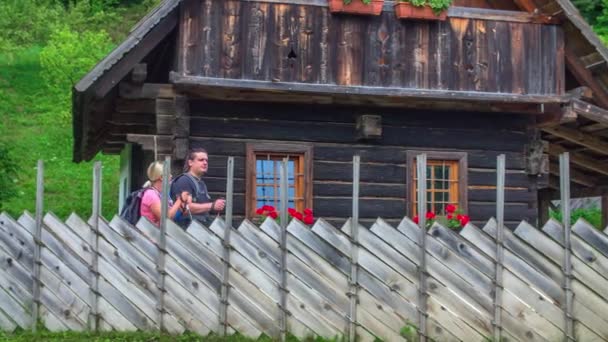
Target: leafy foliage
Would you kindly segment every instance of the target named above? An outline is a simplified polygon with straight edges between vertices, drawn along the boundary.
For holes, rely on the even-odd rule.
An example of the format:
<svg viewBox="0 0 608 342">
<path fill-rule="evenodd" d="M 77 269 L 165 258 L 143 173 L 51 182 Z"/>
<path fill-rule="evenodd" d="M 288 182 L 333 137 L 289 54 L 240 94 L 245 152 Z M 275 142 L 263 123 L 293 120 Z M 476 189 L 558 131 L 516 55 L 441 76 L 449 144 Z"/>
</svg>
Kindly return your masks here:
<svg viewBox="0 0 608 342">
<path fill-rule="evenodd" d="M 434 10 L 432 11 L 439 12 L 443 11 L 447 9 L 448 9 L 452 2 L 452 0 L 400 0 L 398 1 L 405 2 L 410 2 L 412 5 L 420 7 L 423 6 L 428 6 Z"/>
<path fill-rule="evenodd" d="M 9 147 L 4 143 L 0 142 L 0 210 L 3 209 L 3 203 L 12 197 L 16 195 L 17 191 L 16 184 L 15 186 L 18 170 L 18 168 L 13 156 L 11 155 Z"/>
<path fill-rule="evenodd" d="M 582 218 L 598 229 L 603 229 L 602 225 L 601 227 L 602 219 L 601 209 L 596 207 L 587 209 L 581 208 L 571 211 L 570 223 L 573 224 L 580 218 Z M 550 217 L 562 222 L 562 211 L 550 211 Z"/>
<path fill-rule="evenodd" d="M 68 108 L 70 104 L 71 89 L 84 74 L 110 51 L 113 45 L 107 33 L 104 30 L 95 32 L 91 31 L 77 32 L 72 30 L 66 25 L 55 30 L 52 34 L 47 46 L 43 48 L 40 54 L 40 62 L 42 67 L 41 76 L 51 93 L 56 96 L 60 100 L 62 105 Z M 71 112 L 67 111 L 60 117 L 70 123 L 71 116 Z"/>
</svg>

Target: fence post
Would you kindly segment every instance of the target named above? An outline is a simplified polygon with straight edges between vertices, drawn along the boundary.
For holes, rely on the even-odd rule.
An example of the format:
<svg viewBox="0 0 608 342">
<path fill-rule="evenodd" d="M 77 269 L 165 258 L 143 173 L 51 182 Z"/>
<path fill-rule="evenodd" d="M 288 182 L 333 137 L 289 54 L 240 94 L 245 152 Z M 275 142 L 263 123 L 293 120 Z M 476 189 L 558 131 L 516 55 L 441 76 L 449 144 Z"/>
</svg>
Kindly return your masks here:
<svg viewBox="0 0 608 342">
<path fill-rule="evenodd" d="M 287 301 L 287 280 L 286 276 L 287 250 L 287 223 L 288 219 L 287 215 L 288 189 L 288 159 L 284 158 L 281 164 L 280 173 L 280 215 L 281 237 L 280 245 L 281 251 L 280 274 L 281 272 L 280 285 L 280 341 L 282 342 L 286 341 L 287 329 L 287 309 L 286 305 Z"/>
<path fill-rule="evenodd" d="M 228 303 L 229 282 L 230 252 L 231 246 L 230 237 L 232 228 L 233 212 L 233 192 L 234 170 L 234 157 L 228 157 L 227 167 L 226 202 L 225 226 L 223 244 L 223 263 L 222 279 L 221 296 L 220 315 L 221 335 L 226 336 L 228 329 L 228 318 L 227 313 L 229 302 Z"/>
<path fill-rule="evenodd" d="M 427 297 L 428 297 L 426 285 L 427 270 L 426 265 L 426 217 L 427 207 L 426 188 L 427 179 L 426 175 L 427 169 L 427 158 L 426 154 L 416 155 L 418 198 L 418 212 L 420 232 L 419 247 L 420 245 L 420 259 L 418 271 L 419 275 L 419 295 L 418 302 L 419 324 L 419 341 L 424 342 L 427 338 Z"/>
<path fill-rule="evenodd" d="M 157 263 L 158 275 L 158 284 L 159 294 L 157 312 L 158 310 L 158 315 L 159 329 L 161 333 L 164 329 L 165 298 L 166 289 L 165 288 L 165 277 L 166 273 L 165 268 L 167 250 L 166 252 L 166 231 L 168 215 L 169 195 L 169 177 L 171 170 L 171 158 L 166 155 L 163 165 L 162 189 L 161 200 L 160 238 L 159 245 L 159 251 Z"/>
<path fill-rule="evenodd" d="M 496 210 L 497 215 L 496 244 L 496 259 L 494 285 L 495 289 L 494 308 L 494 319 L 493 323 L 494 327 L 494 341 L 502 341 L 502 307 L 503 285 L 503 263 L 504 255 L 503 245 L 504 235 L 504 214 L 505 192 L 505 176 L 506 170 L 505 155 L 502 154 L 497 157 L 497 187 Z"/>
<path fill-rule="evenodd" d="M 91 288 L 90 292 L 91 308 L 91 313 L 89 319 L 89 329 L 96 331 L 98 330 L 99 320 L 98 304 L 99 298 L 99 273 L 98 269 L 99 243 L 99 221 L 101 210 L 102 191 L 101 190 L 102 165 L 100 161 L 96 161 L 93 169 L 93 173 L 92 224 L 92 234 L 89 242 L 92 247 L 91 274 Z"/>
<path fill-rule="evenodd" d="M 42 243 L 41 239 L 44 204 L 44 164 L 42 160 L 38 160 L 37 167 L 36 199 L 36 223 L 34 239 L 34 249 L 33 272 L 33 285 L 32 292 L 33 296 L 32 307 L 32 329 L 35 333 L 37 326 L 39 314 L 40 296 L 40 287 L 41 249 Z"/>
<path fill-rule="evenodd" d="M 352 217 L 350 230 L 351 244 L 351 272 L 349 282 L 350 288 L 348 293 L 350 301 L 349 332 L 349 341 L 354 342 L 356 339 L 357 315 L 358 289 L 358 245 L 359 209 L 359 197 L 360 175 L 360 156 L 356 154 L 353 158 L 353 184 L 352 207 Z"/>
<path fill-rule="evenodd" d="M 565 299 L 565 341 L 575 341 L 574 334 L 573 303 L 573 295 L 571 285 L 572 272 L 571 257 L 571 240 L 570 235 L 571 231 L 570 220 L 570 164 L 569 153 L 561 153 L 559 158 L 560 166 L 560 200 L 562 208 L 562 217 L 564 232 L 564 248 L 563 271 L 564 277 L 563 286 Z"/>
</svg>

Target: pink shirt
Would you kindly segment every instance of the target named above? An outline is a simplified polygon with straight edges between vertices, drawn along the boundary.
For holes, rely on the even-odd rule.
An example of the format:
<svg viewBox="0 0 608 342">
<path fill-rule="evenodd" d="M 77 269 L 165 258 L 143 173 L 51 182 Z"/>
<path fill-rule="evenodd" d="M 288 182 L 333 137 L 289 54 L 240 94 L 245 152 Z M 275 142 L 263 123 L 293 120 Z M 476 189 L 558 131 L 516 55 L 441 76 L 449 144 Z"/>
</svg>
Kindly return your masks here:
<svg viewBox="0 0 608 342">
<path fill-rule="evenodd" d="M 161 199 L 161 193 L 156 190 L 156 189 L 152 188 L 145 191 L 142 197 L 141 205 L 140 210 L 141 216 L 146 217 L 149 221 L 158 226 L 160 222 L 160 218 L 156 217 L 151 210 L 151 206 L 155 203 L 160 203 Z M 169 206 L 173 205 L 171 200 L 170 200 Z"/>
</svg>

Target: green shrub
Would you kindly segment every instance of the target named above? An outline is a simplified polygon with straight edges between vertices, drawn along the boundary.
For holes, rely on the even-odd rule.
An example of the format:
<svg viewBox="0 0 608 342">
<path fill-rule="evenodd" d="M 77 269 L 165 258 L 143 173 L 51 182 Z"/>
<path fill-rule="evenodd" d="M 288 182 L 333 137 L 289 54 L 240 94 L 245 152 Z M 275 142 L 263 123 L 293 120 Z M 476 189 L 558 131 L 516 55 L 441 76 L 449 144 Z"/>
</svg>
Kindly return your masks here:
<svg viewBox="0 0 608 342">
<path fill-rule="evenodd" d="M 581 208 L 571 211 L 570 223 L 573 224 L 580 218 L 582 218 L 598 229 L 604 229 L 601 226 L 602 221 L 602 217 L 601 210 L 596 207 L 592 208 Z M 561 222 L 562 220 L 562 211 L 555 211 L 551 210 L 549 216 Z"/>
</svg>

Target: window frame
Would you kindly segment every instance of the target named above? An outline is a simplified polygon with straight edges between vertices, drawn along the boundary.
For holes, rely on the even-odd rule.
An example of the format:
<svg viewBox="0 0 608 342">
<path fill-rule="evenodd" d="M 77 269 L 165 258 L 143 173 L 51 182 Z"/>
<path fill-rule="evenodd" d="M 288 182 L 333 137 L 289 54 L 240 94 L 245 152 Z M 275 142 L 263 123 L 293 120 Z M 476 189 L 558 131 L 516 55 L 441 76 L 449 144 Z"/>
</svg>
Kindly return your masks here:
<svg viewBox="0 0 608 342">
<path fill-rule="evenodd" d="M 459 209 L 468 214 L 468 161 L 466 152 L 448 151 L 428 151 L 408 150 L 406 153 L 406 161 L 407 165 L 406 176 L 407 193 L 406 198 L 406 212 L 408 217 L 411 217 L 416 211 L 414 207 L 414 192 L 416 188 L 414 182 L 413 176 L 415 173 L 415 160 L 417 155 L 423 154 L 427 154 L 427 161 L 456 161 L 458 164 L 458 195 Z"/>
<path fill-rule="evenodd" d="M 245 195 L 246 205 L 246 218 L 252 218 L 255 214 L 256 206 L 256 155 L 265 153 L 272 154 L 299 154 L 303 155 L 304 167 L 304 179 L 303 200 L 305 208 L 312 208 L 313 202 L 313 148 L 312 144 L 302 143 L 291 143 L 279 142 L 275 143 L 267 142 L 258 142 L 254 143 L 247 143 L 246 148 L 246 191 Z"/>
</svg>

